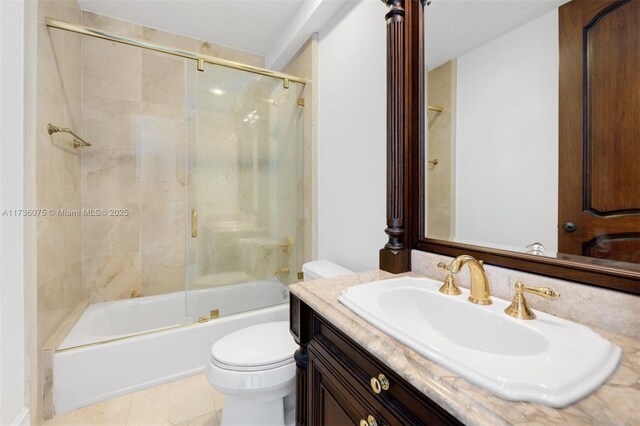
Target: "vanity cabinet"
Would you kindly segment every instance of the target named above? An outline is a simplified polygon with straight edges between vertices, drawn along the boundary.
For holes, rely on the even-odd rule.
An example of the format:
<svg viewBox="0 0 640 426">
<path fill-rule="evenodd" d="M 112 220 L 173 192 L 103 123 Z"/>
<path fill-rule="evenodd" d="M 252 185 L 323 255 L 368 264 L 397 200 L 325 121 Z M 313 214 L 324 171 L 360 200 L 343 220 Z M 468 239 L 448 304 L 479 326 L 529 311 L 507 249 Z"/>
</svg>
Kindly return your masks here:
<svg viewBox="0 0 640 426">
<path fill-rule="evenodd" d="M 354 425 L 366 426 L 399 425 L 461 425 L 459 421 L 383 364 L 295 296 L 291 294 L 290 315 L 291 332 L 300 347 L 295 353 L 297 367 L 296 384 L 296 425 L 327 425 L 331 426 Z"/>
</svg>

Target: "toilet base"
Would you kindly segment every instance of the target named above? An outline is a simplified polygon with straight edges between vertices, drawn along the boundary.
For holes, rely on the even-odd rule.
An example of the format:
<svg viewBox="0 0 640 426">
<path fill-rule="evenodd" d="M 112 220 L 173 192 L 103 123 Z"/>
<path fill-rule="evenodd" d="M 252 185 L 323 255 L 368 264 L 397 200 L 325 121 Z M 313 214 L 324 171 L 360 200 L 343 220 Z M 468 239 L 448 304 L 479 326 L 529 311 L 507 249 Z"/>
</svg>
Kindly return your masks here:
<svg viewBox="0 0 640 426">
<path fill-rule="evenodd" d="M 224 406 L 222 410 L 222 414 L 220 426 L 293 426 L 295 423 L 295 391 L 282 398 L 267 400 L 250 395 L 225 395 Z"/>
</svg>

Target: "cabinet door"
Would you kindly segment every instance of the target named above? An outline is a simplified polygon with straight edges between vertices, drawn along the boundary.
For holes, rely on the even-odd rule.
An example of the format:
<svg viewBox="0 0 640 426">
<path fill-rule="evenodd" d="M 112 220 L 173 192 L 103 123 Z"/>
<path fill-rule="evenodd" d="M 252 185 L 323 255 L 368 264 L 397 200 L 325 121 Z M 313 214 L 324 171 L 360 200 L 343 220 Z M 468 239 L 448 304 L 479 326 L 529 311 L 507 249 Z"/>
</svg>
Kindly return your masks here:
<svg viewBox="0 0 640 426">
<path fill-rule="evenodd" d="M 308 372 L 309 376 L 308 389 L 308 417 L 307 424 L 311 426 L 318 426 L 323 425 L 330 426 L 359 425 L 361 421 L 373 415 L 378 425 L 385 424 L 367 404 L 357 398 L 355 392 L 347 387 L 338 377 L 330 366 L 320 359 L 311 347 L 308 353 Z"/>
</svg>

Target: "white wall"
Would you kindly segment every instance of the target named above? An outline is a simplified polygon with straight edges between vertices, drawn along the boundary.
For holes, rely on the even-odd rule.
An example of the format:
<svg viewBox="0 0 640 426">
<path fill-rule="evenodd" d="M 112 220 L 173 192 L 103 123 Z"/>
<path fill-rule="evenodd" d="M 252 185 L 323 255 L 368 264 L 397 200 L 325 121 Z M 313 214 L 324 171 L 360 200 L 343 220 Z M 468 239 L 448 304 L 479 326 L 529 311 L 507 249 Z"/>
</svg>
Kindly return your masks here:
<svg viewBox="0 0 640 426">
<path fill-rule="evenodd" d="M 558 42 L 558 14 L 556 9 L 458 58 L 456 169 L 456 238 L 522 247 L 535 241 L 541 242 L 547 250 L 557 251 L 558 82 L 559 53 Z"/>
<path fill-rule="evenodd" d="M 22 0 L 2 0 L 0 4 L 0 83 L 0 274 L 0 424 L 5 425 L 25 422 L 25 363 L 23 241 L 23 229 L 24 223 L 21 218 L 1 216 L 4 209 L 21 209 L 24 205 L 23 186 L 24 142 L 24 110 L 24 39 L 25 5 Z"/>
<path fill-rule="evenodd" d="M 320 31 L 319 43 L 318 120 L 318 257 L 330 260 L 355 271 L 378 269 L 378 253 L 387 241 L 385 232 L 386 216 L 386 29 L 384 18 L 386 7 L 378 0 L 363 0 L 342 9 L 330 24 Z"/>
</svg>

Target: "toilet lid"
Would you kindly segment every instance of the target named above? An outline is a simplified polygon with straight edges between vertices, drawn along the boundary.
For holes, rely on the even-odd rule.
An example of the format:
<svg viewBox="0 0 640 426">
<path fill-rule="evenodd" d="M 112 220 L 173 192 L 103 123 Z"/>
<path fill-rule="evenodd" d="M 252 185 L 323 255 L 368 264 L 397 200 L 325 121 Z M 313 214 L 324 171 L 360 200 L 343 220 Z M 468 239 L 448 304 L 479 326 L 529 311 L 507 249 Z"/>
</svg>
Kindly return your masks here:
<svg viewBox="0 0 640 426">
<path fill-rule="evenodd" d="M 218 340 L 212 347 L 211 352 L 212 358 L 217 364 L 221 364 L 238 369 L 245 369 L 249 367 L 257 367 L 261 366 L 272 367 L 274 364 L 278 366 L 293 361 L 293 355 L 297 347 L 289 331 L 289 321 L 284 321 L 266 323 L 252 326 L 236 331 Z"/>
</svg>

